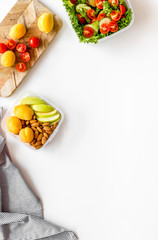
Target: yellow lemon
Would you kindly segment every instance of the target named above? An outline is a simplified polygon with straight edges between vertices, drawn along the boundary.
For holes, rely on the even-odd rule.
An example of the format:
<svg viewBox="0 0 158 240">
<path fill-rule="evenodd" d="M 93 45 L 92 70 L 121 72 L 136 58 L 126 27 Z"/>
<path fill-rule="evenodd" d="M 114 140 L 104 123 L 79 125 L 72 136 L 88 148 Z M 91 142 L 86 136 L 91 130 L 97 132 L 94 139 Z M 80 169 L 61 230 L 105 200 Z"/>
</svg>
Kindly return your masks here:
<svg viewBox="0 0 158 240">
<path fill-rule="evenodd" d="M 54 25 L 54 21 L 53 16 L 49 13 L 43 13 L 40 17 L 38 21 L 38 26 L 41 31 L 45 33 L 48 33 L 53 29 Z"/>
<path fill-rule="evenodd" d="M 12 67 L 10 66 L 14 65 L 16 58 L 14 52 L 10 51 L 7 51 L 2 55 L 1 60 L 1 64 L 5 67 Z"/>
<path fill-rule="evenodd" d="M 26 32 L 26 28 L 24 24 L 15 24 L 11 29 L 9 34 L 11 38 L 15 39 L 19 39 L 23 37 L 24 36 Z"/>
<path fill-rule="evenodd" d="M 21 140 L 22 141 L 26 143 L 28 143 L 32 142 L 32 141 L 34 138 L 34 133 L 32 129 L 28 127 L 27 127 L 23 129 L 22 128 L 19 134 L 19 136 Z"/>
<path fill-rule="evenodd" d="M 17 117 L 13 116 L 9 117 L 8 116 L 7 123 L 7 127 L 9 131 L 15 134 L 18 134 L 22 127 L 22 123 L 21 122 Z"/>
<path fill-rule="evenodd" d="M 19 118 L 19 119 L 26 120 L 31 120 L 34 113 L 32 109 L 29 107 L 25 105 L 17 105 L 19 106 L 15 106 L 14 111 L 15 116 Z"/>
</svg>

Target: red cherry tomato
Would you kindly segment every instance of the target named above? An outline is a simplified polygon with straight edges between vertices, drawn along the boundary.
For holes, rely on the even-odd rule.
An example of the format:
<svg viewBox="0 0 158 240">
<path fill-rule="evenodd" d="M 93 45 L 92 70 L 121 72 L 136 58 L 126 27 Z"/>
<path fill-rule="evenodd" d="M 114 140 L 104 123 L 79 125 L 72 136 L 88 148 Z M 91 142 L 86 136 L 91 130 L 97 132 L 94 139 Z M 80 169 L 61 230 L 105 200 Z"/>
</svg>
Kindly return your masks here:
<svg viewBox="0 0 158 240">
<path fill-rule="evenodd" d="M 16 67 L 16 69 L 20 72 L 24 72 L 26 69 L 26 64 L 24 63 L 18 63 Z"/>
<path fill-rule="evenodd" d="M 89 9 L 87 13 L 87 15 L 90 19 L 94 19 L 95 17 L 95 11 L 93 9 Z"/>
<path fill-rule="evenodd" d="M 73 5 L 77 5 L 77 0 L 70 0 L 70 1 Z"/>
<path fill-rule="evenodd" d="M 113 5 L 118 6 L 119 4 L 119 0 L 108 0 L 108 2 L 112 5 L 110 6 L 115 6 Z"/>
<path fill-rule="evenodd" d="M 125 15 L 123 14 L 127 11 L 126 10 L 125 6 L 120 4 L 119 6 L 120 8 L 121 15 Z"/>
<path fill-rule="evenodd" d="M 20 53 L 22 53 L 26 51 L 27 47 L 25 44 L 19 44 L 16 46 L 16 50 Z"/>
<path fill-rule="evenodd" d="M 27 52 L 25 52 L 21 54 L 21 60 L 24 62 L 29 62 L 30 60 L 30 54 Z"/>
<path fill-rule="evenodd" d="M 29 45 L 34 48 L 36 48 L 40 45 L 40 41 L 39 38 L 35 37 L 31 37 L 29 41 Z"/>
<path fill-rule="evenodd" d="M 8 50 L 7 46 L 5 45 L 7 44 L 1 43 L 0 44 L 0 53 L 2 53 L 2 54 Z"/>
<path fill-rule="evenodd" d="M 6 46 L 7 44 L 8 49 L 13 50 L 16 46 L 16 42 L 12 39 L 10 39 L 8 40 Z"/>
<path fill-rule="evenodd" d="M 78 14 L 78 18 L 81 24 L 84 24 L 86 22 L 85 18 L 80 15 L 82 14 Z"/>
<path fill-rule="evenodd" d="M 103 9 L 103 2 L 106 0 L 96 0 L 96 7 L 100 9 Z"/>
<path fill-rule="evenodd" d="M 100 32 L 103 34 L 106 34 L 110 31 L 109 24 L 105 23 L 103 23 L 100 28 Z"/>
<path fill-rule="evenodd" d="M 121 16 L 121 12 L 114 10 L 110 13 L 111 20 L 112 19 L 114 21 L 119 21 L 120 20 L 122 15 Z"/>
<path fill-rule="evenodd" d="M 100 20 L 107 17 L 105 13 L 100 13 L 97 17 L 97 21 L 101 21 Z"/>
<path fill-rule="evenodd" d="M 118 25 L 115 21 L 111 21 L 109 24 L 109 31 L 114 32 L 116 32 L 118 29 Z"/>
<path fill-rule="evenodd" d="M 85 26 L 83 31 L 83 35 L 87 38 L 91 38 L 94 34 L 94 31 L 92 27 L 86 26 Z"/>
</svg>

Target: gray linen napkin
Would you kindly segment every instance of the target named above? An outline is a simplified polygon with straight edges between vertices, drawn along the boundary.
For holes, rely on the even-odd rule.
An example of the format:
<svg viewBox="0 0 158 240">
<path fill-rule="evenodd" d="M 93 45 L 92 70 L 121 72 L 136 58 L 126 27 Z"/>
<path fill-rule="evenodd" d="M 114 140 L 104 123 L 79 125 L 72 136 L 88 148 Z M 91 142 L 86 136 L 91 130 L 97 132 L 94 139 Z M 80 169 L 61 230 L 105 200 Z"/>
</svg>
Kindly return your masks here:
<svg viewBox="0 0 158 240">
<path fill-rule="evenodd" d="M 56 240 L 75 240 L 77 239 L 73 233 L 55 225 L 50 224 L 42 219 L 42 209 L 40 201 L 37 196 L 33 193 L 23 178 L 19 170 L 11 161 L 4 138 L 0 135 L 0 240 Z M 0 106 L 0 119 L 2 115 L 2 109 Z"/>
</svg>

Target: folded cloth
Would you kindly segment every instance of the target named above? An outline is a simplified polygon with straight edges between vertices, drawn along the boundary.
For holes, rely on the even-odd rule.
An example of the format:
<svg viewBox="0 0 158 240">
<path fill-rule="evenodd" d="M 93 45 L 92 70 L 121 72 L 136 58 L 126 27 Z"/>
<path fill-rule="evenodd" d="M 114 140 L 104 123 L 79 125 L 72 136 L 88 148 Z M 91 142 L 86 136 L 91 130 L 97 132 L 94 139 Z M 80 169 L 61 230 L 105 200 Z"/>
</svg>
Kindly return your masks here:
<svg viewBox="0 0 158 240">
<path fill-rule="evenodd" d="M 42 219 L 42 209 L 40 201 L 38 197 L 34 194 L 25 181 L 22 176 L 18 168 L 13 164 L 9 155 L 5 141 L 0 133 L 0 240 L 56 240 L 75 240 L 77 239 L 73 233 L 55 225 L 50 224 Z M 0 108 L 0 119 L 2 115 L 2 108 Z"/>
</svg>

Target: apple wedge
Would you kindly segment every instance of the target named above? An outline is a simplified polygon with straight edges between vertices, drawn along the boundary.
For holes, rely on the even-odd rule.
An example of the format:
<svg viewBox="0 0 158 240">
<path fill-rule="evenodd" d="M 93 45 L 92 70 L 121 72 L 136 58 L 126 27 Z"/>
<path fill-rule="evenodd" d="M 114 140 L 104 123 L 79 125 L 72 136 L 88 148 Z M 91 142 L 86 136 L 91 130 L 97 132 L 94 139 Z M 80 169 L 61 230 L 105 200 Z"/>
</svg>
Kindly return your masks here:
<svg viewBox="0 0 158 240">
<path fill-rule="evenodd" d="M 44 104 L 42 105 L 47 104 L 47 103 L 40 98 L 31 96 L 30 96 L 28 97 L 27 97 L 21 100 L 21 104 L 26 105 L 35 105 Z"/>
<path fill-rule="evenodd" d="M 48 118 L 54 116 L 56 113 L 57 115 L 57 110 L 53 110 L 53 111 L 47 113 L 39 112 L 35 112 L 36 117 L 41 118 Z"/>
<path fill-rule="evenodd" d="M 47 122 L 54 123 L 60 120 L 61 116 L 61 114 L 59 113 L 57 114 L 54 115 L 54 116 L 47 118 L 37 118 L 37 120 L 44 123 Z"/>
<path fill-rule="evenodd" d="M 54 110 L 54 107 L 51 106 L 46 104 L 39 104 L 35 105 L 32 105 L 31 108 L 36 112 L 34 113 L 38 112 L 45 113 L 50 112 Z"/>
</svg>

